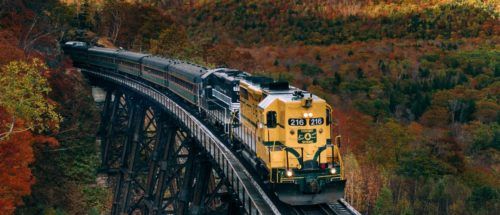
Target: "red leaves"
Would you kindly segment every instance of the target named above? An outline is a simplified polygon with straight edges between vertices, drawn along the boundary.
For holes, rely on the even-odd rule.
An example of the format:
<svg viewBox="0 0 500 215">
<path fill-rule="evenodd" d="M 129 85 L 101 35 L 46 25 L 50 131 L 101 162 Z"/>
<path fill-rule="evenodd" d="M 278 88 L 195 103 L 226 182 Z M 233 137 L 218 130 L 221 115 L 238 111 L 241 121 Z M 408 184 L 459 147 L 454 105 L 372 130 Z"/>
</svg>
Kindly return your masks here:
<svg viewBox="0 0 500 215">
<path fill-rule="evenodd" d="M 334 133 L 342 135 L 342 142 L 345 147 L 357 154 L 361 152 L 363 148 L 363 144 L 368 138 L 372 130 L 373 130 L 368 123 L 373 121 L 370 116 L 365 115 L 357 111 L 353 110 L 343 110 L 334 108 L 333 113 L 333 118 L 338 122 L 334 128 Z"/>
<path fill-rule="evenodd" d="M 31 194 L 31 185 L 33 185 L 35 181 L 30 168 L 30 165 L 35 161 L 33 149 L 33 144 L 37 143 L 46 144 L 52 147 L 58 146 L 58 141 L 53 137 L 43 136 L 41 135 L 35 136 L 28 130 L 24 131 L 14 132 L 6 139 L 0 141 L 0 214 L 12 214 L 16 207 L 23 204 L 22 197 Z M 11 122 L 11 118 L 0 106 L 0 121 L 1 125 L 9 125 Z M 20 120 L 16 120 L 15 125 L 18 127 L 23 127 L 24 122 Z M 1 133 L 6 132 L 6 130 L 2 128 Z"/>
<path fill-rule="evenodd" d="M 41 136 L 35 136 L 34 142 L 41 144 L 46 144 L 51 147 L 57 147 L 59 145 L 59 141 L 56 138 L 48 136 L 43 136 L 39 135 Z"/>
<path fill-rule="evenodd" d="M 29 131 L 23 131 L 25 132 L 14 133 L 6 140 L 0 142 L 0 183 L 1 181 L 0 190 L 0 210 L 3 213 L 10 214 L 14 212 L 15 207 L 22 204 L 22 197 L 31 193 L 31 186 L 34 182 L 29 165 L 34 161 L 34 157 L 32 145 L 35 141 L 35 139 Z M 6 116 L 6 113 L 0 110 L 0 115 Z"/>
<path fill-rule="evenodd" d="M 0 65 L 3 65 L 11 61 L 18 59 L 23 59 L 25 56 L 22 50 L 17 47 L 18 41 L 15 37 L 12 32 L 5 30 L 0 30 Z"/>
</svg>

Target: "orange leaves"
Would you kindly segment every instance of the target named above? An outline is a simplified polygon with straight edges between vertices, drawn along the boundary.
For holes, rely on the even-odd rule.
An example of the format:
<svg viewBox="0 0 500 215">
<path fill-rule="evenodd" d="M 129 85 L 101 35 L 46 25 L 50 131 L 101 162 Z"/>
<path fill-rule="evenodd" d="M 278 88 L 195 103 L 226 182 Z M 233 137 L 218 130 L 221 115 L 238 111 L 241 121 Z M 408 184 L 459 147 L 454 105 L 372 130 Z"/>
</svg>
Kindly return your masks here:
<svg viewBox="0 0 500 215">
<path fill-rule="evenodd" d="M 0 142 L 0 183 L 1 181 L 0 190 L 0 210 L 3 213 L 10 214 L 14 212 L 15 207 L 22 204 L 22 197 L 31 193 L 31 186 L 34 182 L 29 165 L 34 161 L 34 157 L 32 145 L 35 141 L 35 139 L 29 131 L 25 131 L 12 134 L 8 139 Z M 6 112 L 0 112 L 2 116 L 6 116 Z"/>
<path fill-rule="evenodd" d="M 342 141 L 343 145 L 356 154 L 358 154 L 362 151 L 363 147 L 363 142 L 367 140 L 373 128 L 368 124 L 374 120 L 371 117 L 354 110 L 343 110 L 334 108 L 333 113 L 333 117 L 337 122 L 334 128 L 334 133 L 342 135 Z"/>
<path fill-rule="evenodd" d="M 16 129 L 6 138 L 0 141 L 0 214 L 12 214 L 17 206 L 22 205 L 22 197 L 31 194 L 31 185 L 33 185 L 35 181 L 30 168 L 30 165 L 35 161 L 33 149 L 33 144 L 47 144 L 52 147 L 58 146 L 58 142 L 54 137 L 50 137 L 41 135 L 34 136 L 29 130 L 18 130 Z M 7 126 L 10 124 L 12 119 L 10 115 L 6 113 L 4 109 L 0 107 L 0 125 Z M 15 127 L 24 127 L 24 123 L 22 120 L 18 119 L 14 121 Z M 8 128 L 1 127 L 0 133 L 7 132 Z"/>
<path fill-rule="evenodd" d="M 38 135 L 40 136 L 35 136 L 34 141 L 35 142 L 41 144 L 46 144 L 51 147 L 57 147 L 59 145 L 59 141 L 55 138 L 54 137 L 46 136 Z"/>
<path fill-rule="evenodd" d="M 207 56 L 206 57 L 206 61 L 214 64 L 217 66 L 227 66 L 247 71 L 251 70 L 255 68 L 255 60 L 252 55 L 247 50 L 237 49 L 235 45 L 225 42 L 221 42 L 210 47 L 205 51 Z"/>
</svg>

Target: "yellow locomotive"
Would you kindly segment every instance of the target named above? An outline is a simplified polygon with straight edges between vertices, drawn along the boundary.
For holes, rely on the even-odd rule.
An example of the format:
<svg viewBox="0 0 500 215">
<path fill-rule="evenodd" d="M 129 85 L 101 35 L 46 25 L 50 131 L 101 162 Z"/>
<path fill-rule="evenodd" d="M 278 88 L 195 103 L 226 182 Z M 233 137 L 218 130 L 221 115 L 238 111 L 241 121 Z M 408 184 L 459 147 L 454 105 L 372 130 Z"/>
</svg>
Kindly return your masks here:
<svg viewBox="0 0 500 215">
<path fill-rule="evenodd" d="M 322 99 L 312 94 L 290 86 L 285 82 L 274 82 L 258 77 L 248 77 L 239 82 L 239 89 L 240 111 L 238 117 L 242 127 L 237 130 L 235 136 L 242 140 L 248 153 L 244 153 L 246 158 L 253 160 L 255 165 L 260 167 L 259 172 L 265 172 L 268 180 L 279 199 L 284 202 L 293 205 L 305 205 L 332 202 L 343 197 L 345 184 L 342 160 L 339 151 L 338 144 L 333 144 L 331 131 L 332 121 L 332 108 Z"/>
<path fill-rule="evenodd" d="M 199 112 L 203 119 L 215 127 L 223 127 L 224 134 L 228 134 L 235 139 L 229 143 L 236 147 L 241 146 L 241 154 L 269 183 L 280 200 L 291 205 L 306 205 L 333 202 L 343 197 L 345 183 L 343 166 L 338 141 L 332 141 L 331 129 L 332 123 L 331 108 L 325 100 L 303 90 L 290 86 L 284 82 L 275 82 L 271 79 L 262 77 L 254 77 L 245 72 L 228 68 L 219 68 L 208 70 L 203 67 L 172 59 L 165 59 L 143 54 L 88 46 L 85 42 L 71 41 L 65 44 L 64 49 L 80 67 L 102 72 L 117 73 L 139 80 L 152 83 L 160 90 L 168 90 L 179 97 L 187 107 Z"/>
</svg>

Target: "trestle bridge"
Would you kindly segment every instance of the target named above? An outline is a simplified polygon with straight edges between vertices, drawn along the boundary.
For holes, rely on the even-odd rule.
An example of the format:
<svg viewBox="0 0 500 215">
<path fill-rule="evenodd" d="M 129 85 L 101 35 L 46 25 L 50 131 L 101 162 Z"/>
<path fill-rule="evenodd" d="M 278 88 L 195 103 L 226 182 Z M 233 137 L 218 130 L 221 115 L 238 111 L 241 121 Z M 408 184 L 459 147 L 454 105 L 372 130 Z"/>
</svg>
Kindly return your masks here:
<svg viewBox="0 0 500 215">
<path fill-rule="evenodd" d="M 262 184 L 247 166 L 228 147 L 225 135 L 220 135 L 205 122 L 199 119 L 197 115 L 177 102 L 171 94 L 159 91 L 146 83 L 117 74 L 110 74 L 82 69 L 80 71 L 95 85 L 107 91 L 102 106 L 101 121 L 97 136 L 101 149 L 101 172 L 107 175 L 110 182 L 114 185 L 112 214 L 294 214 L 360 214 L 343 200 L 329 204 L 300 207 L 288 207 L 261 188 Z"/>
</svg>

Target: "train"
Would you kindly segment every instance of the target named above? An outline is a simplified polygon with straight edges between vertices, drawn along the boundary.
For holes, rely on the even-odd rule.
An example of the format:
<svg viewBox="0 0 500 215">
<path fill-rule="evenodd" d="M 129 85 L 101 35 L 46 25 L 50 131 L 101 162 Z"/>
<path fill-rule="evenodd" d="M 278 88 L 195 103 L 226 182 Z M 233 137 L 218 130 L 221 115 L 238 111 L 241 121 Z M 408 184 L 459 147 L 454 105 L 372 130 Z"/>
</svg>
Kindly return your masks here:
<svg viewBox="0 0 500 215">
<path fill-rule="evenodd" d="M 311 93 L 293 86 L 286 82 L 276 81 L 270 78 L 254 76 L 246 72 L 229 68 L 216 68 L 210 69 L 184 61 L 124 50 L 98 47 L 79 41 L 70 41 L 63 44 L 63 50 L 72 60 L 75 67 L 105 73 L 114 73 L 148 83 L 159 90 L 175 95 L 179 102 L 194 111 L 211 126 L 224 132 L 228 137 L 230 147 L 256 171 L 268 189 L 277 196 L 280 201 L 290 205 L 310 205 L 334 202 L 343 197 L 346 182 L 340 149 L 340 137 L 332 135 L 332 107 L 323 99 Z"/>
</svg>

